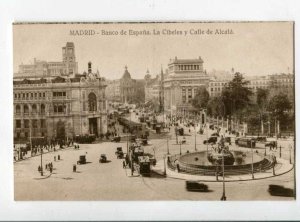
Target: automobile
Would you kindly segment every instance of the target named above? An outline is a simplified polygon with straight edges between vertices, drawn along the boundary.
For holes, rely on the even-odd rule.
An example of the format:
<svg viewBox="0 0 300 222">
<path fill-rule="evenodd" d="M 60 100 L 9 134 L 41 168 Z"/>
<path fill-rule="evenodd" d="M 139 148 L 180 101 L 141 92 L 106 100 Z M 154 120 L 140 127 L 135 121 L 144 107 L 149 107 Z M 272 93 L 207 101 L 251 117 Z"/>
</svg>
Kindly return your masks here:
<svg viewBox="0 0 300 222">
<path fill-rule="evenodd" d="M 215 132 L 216 133 L 211 134 L 211 136 L 215 136 L 219 137 L 219 133 Z"/>
<path fill-rule="evenodd" d="M 265 136 L 258 136 L 256 139 L 257 142 L 266 142 L 267 141 L 267 137 Z"/>
<path fill-rule="evenodd" d="M 77 164 L 86 164 L 86 156 L 84 155 L 80 155 L 79 157 L 79 161 L 78 159 Z"/>
<path fill-rule="evenodd" d="M 277 146 L 277 142 L 275 141 L 270 141 L 265 143 L 265 147 L 275 148 Z"/>
<path fill-rule="evenodd" d="M 285 186 L 278 185 L 274 185 L 273 184 L 269 185 L 268 193 L 269 191 L 270 195 L 275 196 L 276 196 L 293 197 L 294 195 L 293 189 L 287 188 L 283 187 Z"/>
<path fill-rule="evenodd" d="M 120 136 L 116 136 L 112 138 L 111 141 L 112 142 L 120 142 L 121 141 L 121 137 Z"/>
<path fill-rule="evenodd" d="M 217 142 L 218 137 L 214 136 L 212 136 L 207 139 L 209 140 L 204 140 L 203 144 L 211 143 L 214 144 Z"/>
<path fill-rule="evenodd" d="M 141 139 L 142 143 L 142 145 L 147 145 L 148 144 L 148 140 L 146 139 Z"/>
<path fill-rule="evenodd" d="M 192 181 L 188 180 L 187 182 L 186 180 L 186 190 L 191 191 L 207 192 L 208 192 L 208 187 L 207 185 L 203 183 L 199 183 L 198 181 Z"/>
<path fill-rule="evenodd" d="M 122 148 L 123 147 L 117 147 L 117 151 L 114 153 L 116 154 L 118 159 L 123 159 L 124 155 Z"/>
<path fill-rule="evenodd" d="M 226 137 L 225 136 L 224 141 L 230 144 L 228 145 L 231 145 L 231 137 Z"/>
<path fill-rule="evenodd" d="M 107 159 L 106 154 L 101 154 L 100 156 L 99 163 L 103 163 L 107 162 Z"/>
</svg>

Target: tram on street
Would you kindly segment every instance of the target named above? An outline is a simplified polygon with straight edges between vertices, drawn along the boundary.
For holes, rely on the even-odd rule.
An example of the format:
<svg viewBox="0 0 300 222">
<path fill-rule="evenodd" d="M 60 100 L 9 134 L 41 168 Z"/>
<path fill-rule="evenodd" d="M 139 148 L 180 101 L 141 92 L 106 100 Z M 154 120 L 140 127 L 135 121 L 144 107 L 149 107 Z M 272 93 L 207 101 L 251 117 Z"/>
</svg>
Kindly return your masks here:
<svg viewBox="0 0 300 222">
<path fill-rule="evenodd" d="M 254 138 L 250 138 L 244 137 L 246 138 L 237 138 L 235 142 L 236 144 L 237 145 L 243 147 L 251 148 L 255 148 L 256 144 L 256 142 Z"/>
<path fill-rule="evenodd" d="M 145 176 L 150 176 L 151 174 L 150 160 L 149 156 L 139 156 L 138 159 L 139 171 L 140 175 Z"/>
</svg>

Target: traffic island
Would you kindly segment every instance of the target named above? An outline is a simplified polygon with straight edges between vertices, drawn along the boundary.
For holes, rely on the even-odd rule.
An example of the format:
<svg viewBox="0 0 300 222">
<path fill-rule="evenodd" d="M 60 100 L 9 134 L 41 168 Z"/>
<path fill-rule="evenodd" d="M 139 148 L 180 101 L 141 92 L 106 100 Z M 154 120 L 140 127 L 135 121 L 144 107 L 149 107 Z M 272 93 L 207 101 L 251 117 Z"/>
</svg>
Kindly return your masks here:
<svg viewBox="0 0 300 222">
<path fill-rule="evenodd" d="M 156 165 L 152 167 L 152 171 L 158 174 L 163 175 L 163 177 L 166 172 L 166 177 L 177 179 L 186 180 L 191 180 L 207 182 L 223 182 L 222 175 L 222 166 L 218 166 L 220 170 L 213 174 L 210 172 L 208 176 L 205 172 L 201 172 L 201 175 L 194 174 L 183 171 L 179 168 L 179 169 L 173 167 L 169 164 L 164 162 L 164 160 L 159 160 Z M 268 170 L 257 171 L 253 174 L 253 178 L 251 172 L 247 173 L 244 171 L 235 171 L 231 175 L 227 174 L 225 168 L 225 176 L 224 180 L 227 182 L 244 181 L 264 179 L 282 175 L 290 171 L 295 167 L 288 160 L 277 158 L 276 161 L 277 162 L 274 166 L 267 169 Z"/>
</svg>

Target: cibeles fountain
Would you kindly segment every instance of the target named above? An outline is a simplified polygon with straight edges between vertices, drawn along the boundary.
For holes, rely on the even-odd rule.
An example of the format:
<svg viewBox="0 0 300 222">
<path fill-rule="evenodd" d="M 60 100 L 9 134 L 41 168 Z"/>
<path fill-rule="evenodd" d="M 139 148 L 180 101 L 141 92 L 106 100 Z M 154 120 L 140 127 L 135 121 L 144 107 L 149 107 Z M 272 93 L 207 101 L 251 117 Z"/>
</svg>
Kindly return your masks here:
<svg viewBox="0 0 300 222">
<path fill-rule="evenodd" d="M 219 146 L 215 148 L 213 147 L 204 151 L 198 151 L 191 153 L 186 153 L 182 155 L 172 155 L 168 156 L 167 161 L 167 165 L 169 169 L 179 173 L 204 176 L 214 176 L 222 171 L 224 165 L 224 174 L 227 176 L 232 176 L 249 174 L 254 173 L 263 172 L 268 170 L 274 167 L 276 163 L 276 158 L 270 155 L 265 155 L 254 151 L 250 149 L 239 150 L 235 149 L 231 149 L 227 146 L 221 147 Z"/>
</svg>

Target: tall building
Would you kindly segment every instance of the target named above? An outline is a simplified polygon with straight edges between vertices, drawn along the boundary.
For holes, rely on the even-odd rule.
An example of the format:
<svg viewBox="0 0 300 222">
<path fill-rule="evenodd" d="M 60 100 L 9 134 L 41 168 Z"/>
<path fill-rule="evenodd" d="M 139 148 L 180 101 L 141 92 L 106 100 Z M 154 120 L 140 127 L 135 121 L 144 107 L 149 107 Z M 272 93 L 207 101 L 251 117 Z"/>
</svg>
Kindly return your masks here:
<svg viewBox="0 0 300 222">
<path fill-rule="evenodd" d="M 116 102 L 120 102 L 121 101 L 120 86 L 120 79 L 116 79 L 118 80 L 108 80 L 107 82 L 107 86 L 105 92 L 106 90 L 106 96 L 108 100 Z"/>
<path fill-rule="evenodd" d="M 93 134 L 97 136 L 101 134 L 105 134 L 107 130 L 107 114 L 105 90 L 106 84 L 103 78 L 97 73 L 92 73 L 92 64 L 88 63 L 88 72 L 81 75 L 67 76 L 55 76 L 43 78 L 38 77 L 21 79 L 16 77 L 13 82 L 14 104 L 14 136 L 15 140 L 27 140 L 31 137 L 43 137 L 49 140 L 55 138 L 65 140 L 73 138 L 77 135 Z"/>
<path fill-rule="evenodd" d="M 125 65 L 125 70 L 123 75 L 121 79 L 120 80 L 120 88 L 121 102 L 125 103 L 129 103 L 135 95 L 136 93 L 136 80 L 132 79 L 130 74 L 128 71 L 127 65 L 126 67 Z"/>
<path fill-rule="evenodd" d="M 230 80 L 224 80 L 226 79 L 221 80 L 213 78 L 211 79 L 210 80 L 208 90 L 210 97 L 214 97 L 221 96 L 222 92 L 222 91 L 227 85 Z"/>
<path fill-rule="evenodd" d="M 196 93 L 197 88 L 201 86 L 208 87 L 209 77 L 206 72 L 203 68 L 203 61 L 200 56 L 198 59 L 178 59 L 176 56 L 175 59 L 169 61 L 167 73 L 164 76 L 163 86 L 164 88 L 164 110 L 169 113 L 179 112 L 195 111 L 191 103 Z"/>
<path fill-rule="evenodd" d="M 78 64 L 76 61 L 75 51 L 75 47 L 73 42 L 68 42 L 67 41 L 66 46 L 62 47 L 62 61 L 54 62 L 50 62 L 38 60 L 35 57 L 33 64 L 23 64 L 19 65 L 19 70 L 18 72 L 14 74 L 14 77 L 26 78 L 35 77 L 46 78 L 44 77 L 62 76 L 66 76 L 70 75 L 74 76 L 78 71 Z"/>
<path fill-rule="evenodd" d="M 282 74 L 278 74 L 270 75 L 268 76 L 270 85 L 269 84 L 270 93 L 271 95 L 286 94 L 291 102 L 294 103 L 295 101 L 295 97 L 294 99 L 295 93 L 295 85 L 294 81 L 295 77 L 294 74 L 288 74 L 280 73 Z"/>
</svg>

